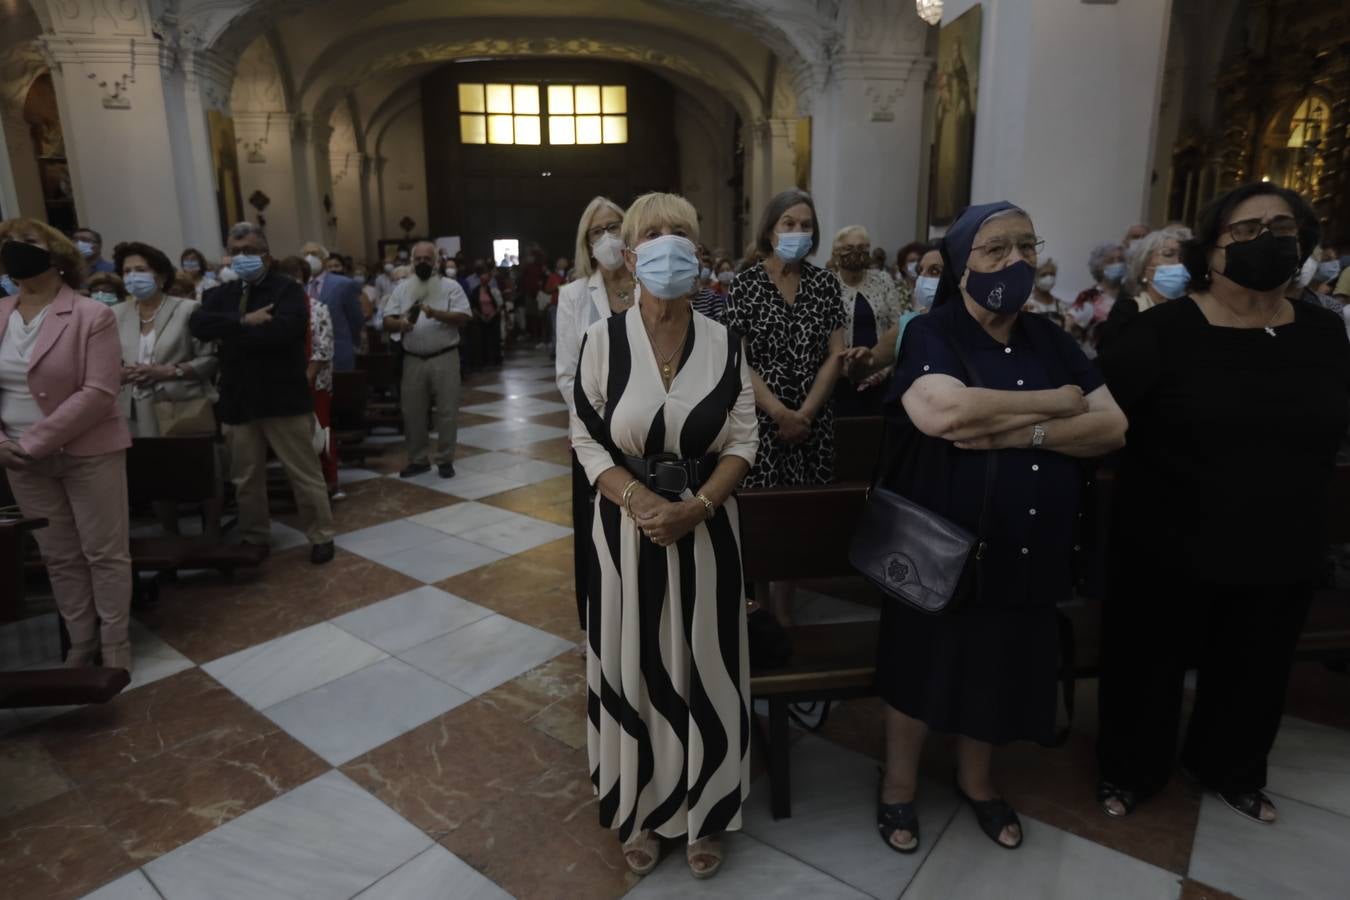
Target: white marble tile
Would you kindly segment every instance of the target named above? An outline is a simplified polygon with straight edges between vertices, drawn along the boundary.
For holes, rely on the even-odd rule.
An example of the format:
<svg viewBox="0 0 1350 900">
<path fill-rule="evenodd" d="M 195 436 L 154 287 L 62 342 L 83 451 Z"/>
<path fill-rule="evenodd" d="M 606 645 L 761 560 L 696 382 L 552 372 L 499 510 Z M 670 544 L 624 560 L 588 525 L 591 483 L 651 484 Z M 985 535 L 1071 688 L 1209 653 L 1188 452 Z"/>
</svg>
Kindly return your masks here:
<svg viewBox="0 0 1350 900">
<path fill-rule="evenodd" d="M 501 615 L 493 615 L 398 654 L 400 658 L 449 684 L 475 696 L 520 675 L 574 647 L 572 643 Z"/>
<path fill-rule="evenodd" d="M 512 896 L 487 878 L 440 845 L 434 845 L 400 867 L 357 896 L 354 900 L 512 900 Z"/>
<path fill-rule="evenodd" d="M 854 900 L 866 900 L 867 895 L 743 833 L 731 833 L 724 838 L 725 853 L 722 868 L 714 878 L 703 881 L 693 879 L 687 864 L 683 839 L 664 842 L 662 861 L 654 871 L 645 877 L 625 896 L 626 900 L 685 900 L 696 897 L 700 900 Z"/>
<path fill-rule="evenodd" d="M 425 722 L 471 699 L 468 695 L 397 659 L 388 658 L 287 700 L 264 711 L 265 715 L 333 766 L 339 766 Z"/>
<path fill-rule="evenodd" d="M 492 473 L 496 476 L 526 484 L 532 484 L 572 473 L 570 468 L 545 461 L 532 460 Z"/>
<path fill-rule="evenodd" d="M 469 472 L 450 479 L 442 479 L 437 482 L 423 485 L 439 492 L 464 499 L 475 500 L 491 496 L 525 486 L 523 483 L 499 477 L 495 474 Z"/>
<path fill-rule="evenodd" d="M 549 381 L 544 381 L 545 376 L 535 377 L 522 377 L 491 384 L 470 387 L 474 390 L 503 395 L 507 399 L 523 398 L 533 396 L 546 396 L 550 394 L 557 394 L 556 384 Z"/>
<path fill-rule="evenodd" d="M 468 473 L 494 474 L 502 470 L 521 465 L 522 460 L 520 456 L 498 451 L 491 451 L 484 453 L 476 454 L 456 461 L 456 470 Z"/>
<path fill-rule="evenodd" d="M 492 611 L 434 587 L 427 585 L 354 611 L 332 620 L 332 624 L 389 653 L 397 653 L 490 615 Z"/>
<path fill-rule="evenodd" d="M 486 526 L 514 520 L 519 514 L 495 506 L 473 502 L 464 502 L 455 504 L 410 517 L 406 520 L 425 527 L 433 528 L 446 534 L 457 535 Z"/>
<path fill-rule="evenodd" d="M 462 538 L 509 555 L 521 552 L 564 537 L 572 533 L 570 528 L 519 514 L 512 520 L 491 524 L 460 533 Z"/>
<path fill-rule="evenodd" d="M 505 399 L 463 407 L 463 411 L 477 414 L 500 417 L 537 415 L 568 410 L 567 406 L 558 399 L 546 399 L 542 397 L 508 395 Z"/>
<path fill-rule="evenodd" d="M 277 638 L 205 664 L 202 669 L 257 709 L 264 709 L 385 658 L 388 654 L 329 623 L 325 622 Z"/>
<path fill-rule="evenodd" d="M 1294 799 L 1350 817 L 1350 732 L 1286 716 L 1268 761 L 1268 793 Z"/>
<path fill-rule="evenodd" d="M 902 897 L 917 900 L 928 898 L 961 898 L 965 900 L 1006 900 L 1010 898 L 1035 898 L 1045 900 L 1174 900 L 1181 895 L 1178 875 L 1023 815 L 1024 844 L 1015 851 L 999 848 L 980 830 L 972 811 L 963 803 L 954 820 L 946 829 Z"/>
<path fill-rule="evenodd" d="M 338 536 L 335 541 L 338 547 L 378 562 L 383 558 L 405 552 L 411 549 L 430 545 L 444 539 L 444 533 L 406 520 L 395 520 Z"/>
<path fill-rule="evenodd" d="M 439 540 L 434 543 L 393 554 L 380 556 L 377 561 L 382 565 L 428 584 L 483 566 L 504 558 L 505 554 L 454 536 L 449 536 L 433 529 L 428 529 L 439 536 Z"/>
<path fill-rule="evenodd" d="M 132 646 L 133 667 L 131 682 L 125 690 L 130 691 L 193 667 L 194 663 L 161 639 L 154 633 L 133 619 L 129 629 Z"/>
<path fill-rule="evenodd" d="M 141 870 L 137 869 L 84 896 L 83 900 L 160 900 L 160 895 L 145 877 Z"/>
<path fill-rule="evenodd" d="M 273 519 L 270 528 L 270 545 L 273 552 L 279 552 L 299 546 L 306 546 L 310 543 L 303 532 Z"/>
<path fill-rule="evenodd" d="M 166 900 L 242 900 L 247 897 L 274 900 L 352 897 L 430 846 L 432 840 L 337 771 L 331 771 L 147 864 L 145 871 Z"/>
<path fill-rule="evenodd" d="M 768 778 L 762 775 L 754 784 L 743 814 L 745 833 L 868 894 L 879 897 L 897 897 L 918 870 L 952 818 L 958 803 L 954 791 L 946 785 L 924 781 L 918 794 L 921 843 L 918 852 L 905 856 L 887 849 L 876 828 L 875 811 L 879 775 L 876 761 L 809 734 L 792 746 L 792 817 L 778 821 L 772 819 Z"/>
<path fill-rule="evenodd" d="M 382 477 L 381 473 L 362 468 L 348 468 L 344 467 L 338 469 L 338 476 L 339 484 L 344 485 L 348 485 L 375 479 Z"/>
<path fill-rule="evenodd" d="M 1280 898 L 1284 900 L 1321 900 L 1346 896 L 1350 864 L 1347 860 L 1347 850 L 1350 846 L 1350 818 L 1285 797 L 1271 796 L 1278 809 L 1279 820 L 1273 827 L 1251 822 L 1228 808 L 1217 796 L 1207 793 L 1203 799 L 1188 872 L 1189 877 L 1244 898 Z"/>
<path fill-rule="evenodd" d="M 566 436 L 568 432 L 564 429 L 543 425 L 511 422 L 476 425 L 459 429 L 458 440 L 465 445 L 490 450 L 503 450 L 527 444 Z"/>
</svg>

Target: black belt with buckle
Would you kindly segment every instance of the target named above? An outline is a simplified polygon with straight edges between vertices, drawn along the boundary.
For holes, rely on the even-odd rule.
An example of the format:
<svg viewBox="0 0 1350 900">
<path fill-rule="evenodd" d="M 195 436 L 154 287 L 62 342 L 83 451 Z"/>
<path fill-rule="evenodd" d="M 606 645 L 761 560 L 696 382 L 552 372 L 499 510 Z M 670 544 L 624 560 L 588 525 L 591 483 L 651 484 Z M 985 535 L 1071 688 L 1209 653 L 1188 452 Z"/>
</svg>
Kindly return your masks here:
<svg viewBox="0 0 1350 900">
<path fill-rule="evenodd" d="M 410 351 L 405 348 L 404 351 L 406 354 L 420 359 L 427 360 L 435 358 L 458 349 L 458 345 L 454 345 L 429 354 L 421 354 Z"/>
<path fill-rule="evenodd" d="M 692 492 L 698 491 L 714 471 L 720 459 L 717 454 L 708 454 L 698 459 L 685 459 L 669 453 L 646 457 L 624 456 L 625 468 L 646 487 L 657 492 L 679 496 L 686 488 Z"/>
</svg>

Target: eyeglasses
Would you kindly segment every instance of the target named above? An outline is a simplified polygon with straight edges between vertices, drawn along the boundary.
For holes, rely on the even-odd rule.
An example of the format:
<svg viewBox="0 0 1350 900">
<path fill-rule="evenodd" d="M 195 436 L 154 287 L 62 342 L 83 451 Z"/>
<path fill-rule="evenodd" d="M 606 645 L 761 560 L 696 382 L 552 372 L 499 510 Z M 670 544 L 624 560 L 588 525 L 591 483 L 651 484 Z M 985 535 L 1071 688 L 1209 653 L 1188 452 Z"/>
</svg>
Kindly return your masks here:
<svg viewBox="0 0 1350 900">
<path fill-rule="evenodd" d="M 1233 222 L 1220 229 L 1220 234 L 1227 233 L 1233 237 L 1234 241 L 1243 242 L 1252 240 L 1259 236 L 1263 230 L 1269 230 L 1274 237 L 1289 237 L 1298 235 L 1298 222 L 1291 216 L 1277 216 L 1266 222 L 1260 219 L 1246 219 Z"/>
<path fill-rule="evenodd" d="M 995 239 L 983 245 L 972 247 L 972 251 L 978 251 L 985 257 L 995 262 L 1000 262 L 1006 259 L 1014 248 L 1024 260 L 1034 260 L 1045 245 L 1045 240 L 1033 236 L 1012 241 L 1007 239 Z"/>
<path fill-rule="evenodd" d="M 592 226 L 587 232 L 589 239 L 593 242 L 598 240 L 606 234 L 618 236 L 621 229 L 621 222 L 616 222 L 606 225 Z"/>
</svg>

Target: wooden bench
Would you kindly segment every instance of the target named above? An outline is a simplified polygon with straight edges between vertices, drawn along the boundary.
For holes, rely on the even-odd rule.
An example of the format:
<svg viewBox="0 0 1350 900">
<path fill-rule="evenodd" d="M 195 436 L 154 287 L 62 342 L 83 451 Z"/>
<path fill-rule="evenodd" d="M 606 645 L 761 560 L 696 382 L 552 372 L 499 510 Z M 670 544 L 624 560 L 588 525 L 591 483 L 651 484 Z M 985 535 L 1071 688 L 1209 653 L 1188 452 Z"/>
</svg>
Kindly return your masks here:
<svg viewBox="0 0 1350 900">
<path fill-rule="evenodd" d="M 403 429 L 400 405 L 396 399 L 398 391 L 397 360 L 392 352 L 357 354 L 356 369 L 365 373 L 368 393 L 363 411 L 363 419 L 368 430 L 377 427 L 392 427 L 401 433 Z"/>
<path fill-rule="evenodd" d="M 857 481 L 814 487 L 749 490 L 738 493 L 745 578 L 755 582 L 758 599 L 765 600 L 769 580 L 823 579 L 854 575 L 846 553 L 865 497 L 866 483 Z M 874 694 L 877 622 L 800 626 L 789 629 L 794 654 L 784 667 L 751 670 L 751 698 L 766 700 L 769 707 L 768 763 L 773 817 L 790 817 L 788 713 L 790 703 L 849 699 Z M 1344 591 L 1318 591 L 1296 651 L 1296 660 L 1350 661 L 1350 597 Z M 1101 612 L 1099 599 L 1080 597 L 1060 607 L 1072 627 L 1076 643 L 1072 675 L 1077 678 L 1095 678 L 1099 672 Z M 1337 468 L 1332 493 L 1332 515 L 1329 532 L 1333 542 L 1350 544 L 1350 465 Z M 1108 493 L 1111 479 L 1103 479 L 1103 494 Z"/>
<path fill-rule="evenodd" d="M 371 404 L 368 372 L 358 369 L 350 372 L 334 372 L 333 377 L 333 392 L 331 410 L 331 427 L 340 461 L 363 466 L 368 457 L 383 455 L 387 445 L 368 442 L 367 438 L 371 426 L 368 419 L 368 410 Z"/>
</svg>

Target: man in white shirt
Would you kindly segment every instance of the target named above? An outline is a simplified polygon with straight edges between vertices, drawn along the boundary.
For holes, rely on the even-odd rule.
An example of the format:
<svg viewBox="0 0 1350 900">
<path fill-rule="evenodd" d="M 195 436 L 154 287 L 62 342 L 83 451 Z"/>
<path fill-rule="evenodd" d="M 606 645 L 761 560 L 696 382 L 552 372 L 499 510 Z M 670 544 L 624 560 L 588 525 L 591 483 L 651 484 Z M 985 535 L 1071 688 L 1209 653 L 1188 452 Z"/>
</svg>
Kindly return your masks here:
<svg viewBox="0 0 1350 900">
<path fill-rule="evenodd" d="M 430 241 L 414 245 L 411 256 L 415 274 L 398 284 L 385 306 L 384 330 L 403 344 L 403 370 L 401 384 L 401 406 L 409 461 L 399 477 L 407 478 L 430 471 L 428 417 L 433 401 L 437 412 L 438 447 L 434 458 L 441 478 L 453 477 L 460 389 L 459 330 L 471 319 L 468 299 L 457 281 L 436 274 L 437 248 Z"/>
</svg>

